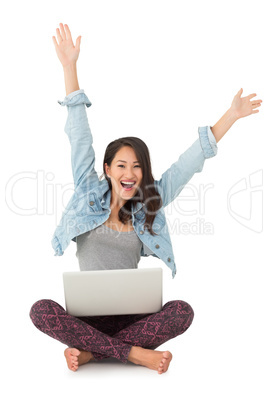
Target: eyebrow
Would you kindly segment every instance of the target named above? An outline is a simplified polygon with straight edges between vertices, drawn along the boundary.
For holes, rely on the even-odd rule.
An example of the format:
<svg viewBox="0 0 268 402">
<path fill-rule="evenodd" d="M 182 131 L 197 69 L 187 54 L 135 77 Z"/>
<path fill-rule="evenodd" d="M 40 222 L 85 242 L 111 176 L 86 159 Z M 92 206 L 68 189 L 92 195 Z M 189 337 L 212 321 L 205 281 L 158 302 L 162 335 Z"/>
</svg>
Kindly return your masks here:
<svg viewBox="0 0 268 402">
<path fill-rule="evenodd" d="M 127 163 L 127 162 L 123 160 L 119 160 L 116 162 L 122 162 Z M 139 163 L 139 161 L 135 161 L 132 163 Z"/>
</svg>

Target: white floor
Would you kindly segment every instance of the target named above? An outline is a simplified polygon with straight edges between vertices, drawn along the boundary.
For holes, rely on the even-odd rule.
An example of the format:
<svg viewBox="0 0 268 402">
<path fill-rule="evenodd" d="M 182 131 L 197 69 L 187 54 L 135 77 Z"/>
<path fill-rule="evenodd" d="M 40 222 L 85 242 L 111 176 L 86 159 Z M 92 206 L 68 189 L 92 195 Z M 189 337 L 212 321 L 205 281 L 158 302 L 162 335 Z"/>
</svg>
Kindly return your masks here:
<svg viewBox="0 0 268 402">
<path fill-rule="evenodd" d="M 246 322 L 236 328 L 232 326 L 235 320 L 231 318 L 227 327 L 224 317 L 221 323 L 216 319 L 211 321 L 205 318 L 205 313 L 201 313 L 186 333 L 168 342 L 157 350 L 170 350 L 173 354 L 173 358 L 167 373 L 160 375 L 154 371 L 128 362 L 126 365 L 112 358 L 99 362 L 93 362 L 80 367 L 77 372 L 70 371 L 67 367 L 63 353 L 65 346 L 35 329 L 29 320 L 24 329 L 24 336 L 28 332 L 29 340 L 5 351 L 11 362 L 6 361 L 5 381 L 3 388 L 7 387 L 11 402 L 24 396 L 29 402 L 36 401 L 73 401 L 81 398 L 112 401 L 134 401 L 138 399 L 142 401 L 150 400 L 161 401 L 167 397 L 173 401 L 193 402 L 199 400 L 204 400 L 208 402 L 243 401 L 267 401 L 267 386 L 266 388 L 267 372 L 267 352 L 265 335 L 260 331 L 256 334 L 255 328 L 248 326 Z M 256 312 L 256 325 L 262 326 L 259 320 Z"/>
</svg>

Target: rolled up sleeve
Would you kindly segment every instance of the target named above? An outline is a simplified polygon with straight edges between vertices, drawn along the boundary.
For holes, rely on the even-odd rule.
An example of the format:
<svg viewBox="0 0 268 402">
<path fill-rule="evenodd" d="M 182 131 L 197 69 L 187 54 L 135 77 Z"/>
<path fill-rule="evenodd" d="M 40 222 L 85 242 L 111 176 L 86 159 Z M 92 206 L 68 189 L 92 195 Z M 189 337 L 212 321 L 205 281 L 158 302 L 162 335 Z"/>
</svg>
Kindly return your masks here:
<svg viewBox="0 0 268 402">
<path fill-rule="evenodd" d="M 199 127 L 198 130 L 200 142 L 205 159 L 207 159 L 213 157 L 217 154 L 218 149 L 217 145 L 216 140 L 211 130 L 211 126 L 206 126 L 204 127 Z"/>
<path fill-rule="evenodd" d="M 81 104 L 85 104 L 89 108 L 92 104 L 88 98 L 85 94 L 83 89 L 79 89 L 79 90 L 73 92 L 66 96 L 63 101 L 59 101 L 58 99 L 58 103 L 62 106 L 73 106 Z"/>
</svg>

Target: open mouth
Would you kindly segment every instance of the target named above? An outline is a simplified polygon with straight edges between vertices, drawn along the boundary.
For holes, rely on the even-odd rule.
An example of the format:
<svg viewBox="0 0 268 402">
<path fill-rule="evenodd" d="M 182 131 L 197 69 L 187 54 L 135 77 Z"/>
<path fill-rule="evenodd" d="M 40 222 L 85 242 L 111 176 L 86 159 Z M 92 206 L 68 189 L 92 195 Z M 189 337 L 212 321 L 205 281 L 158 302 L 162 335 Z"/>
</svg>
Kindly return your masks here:
<svg viewBox="0 0 268 402">
<path fill-rule="evenodd" d="M 120 182 L 122 187 L 127 191 L 131 190 L 134 186 L 136 182 L 135 182 L 122 181 Z"/>
</svg>

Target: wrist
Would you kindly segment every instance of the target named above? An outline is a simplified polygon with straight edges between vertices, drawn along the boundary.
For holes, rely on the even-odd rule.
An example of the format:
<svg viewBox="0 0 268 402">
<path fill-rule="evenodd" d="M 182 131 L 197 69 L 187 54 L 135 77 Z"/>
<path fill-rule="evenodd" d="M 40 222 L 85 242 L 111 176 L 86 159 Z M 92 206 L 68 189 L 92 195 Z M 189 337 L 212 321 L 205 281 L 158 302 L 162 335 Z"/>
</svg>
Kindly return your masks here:
<svg viewBox="0 0 268 402">
<path fill-rule="evenodd" d="M 237 115 L 234 110 L 231 108 L 226 111 L 226 112 L 216 124 L 212 127 L 211 126 L 211 130 L 217 142 L 222 138 L 231 127 L 238 119 Z"/>
<path fill-rule="evenodd" d="M 77 74 L 76 63 L 71 63 L 65 66 L 64 67 L 64 79 L 65 83 L 66 95 L 69 95 L 70 93 L 80 89 L 79 86 Z"/>
<path fill-rule="evenodd" d="M 228 113 L 228 117 L 231 123 L 233 124 L 240 118 L 239 114 L 236 110 L 231 107 L 230 106 L 230 110 L 229 108 L 227 112 Z"/>
<path fill-rule="evenodd" d="M 76 62 L 73 62 L 69 63 L 65 65 L 63 65 L 63 68 L 64 72 L 76 72 L 77 68 L 76 66 Z"/>
</svg>

